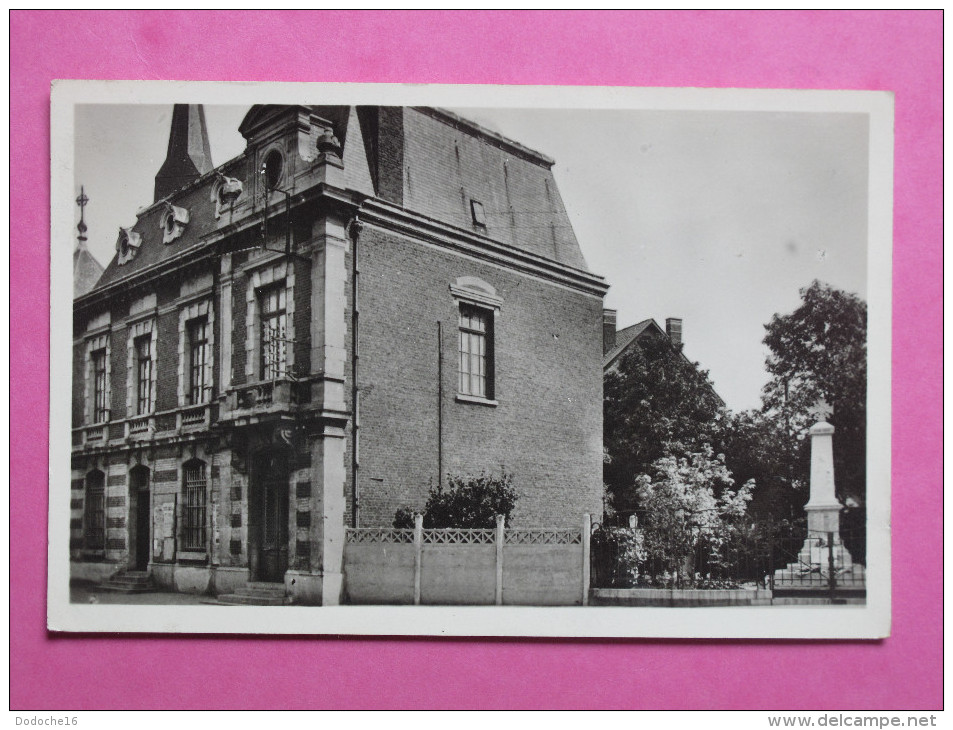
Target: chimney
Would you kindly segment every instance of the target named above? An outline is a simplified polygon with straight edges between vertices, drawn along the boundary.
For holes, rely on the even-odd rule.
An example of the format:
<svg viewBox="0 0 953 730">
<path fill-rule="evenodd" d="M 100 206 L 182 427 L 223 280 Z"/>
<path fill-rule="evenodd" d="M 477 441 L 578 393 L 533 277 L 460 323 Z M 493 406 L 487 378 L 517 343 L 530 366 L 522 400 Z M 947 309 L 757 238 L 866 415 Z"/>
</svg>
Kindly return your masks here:
<svg viewBox="0 0 953 730">
<path fill-rule="evenodd" d="M 666 333 L 672 344 L 679 347 L 682 343 L 682 318 L 666 318 Z"/>
<path fill-rule="evenodd" d="M 209 142 L 203 106 L 199 104 L 174 104 L 166 159 L 155 178 L 154 200 L 157 201 L 168 196 L 213 168 Z"/>
<path fill-rule="evenodd" d="M 612 309 L 607 309 L 603 308 L 603 353 L 604 355 L 616 347 L 617 315 L 617 311 Z"/>
</svg>

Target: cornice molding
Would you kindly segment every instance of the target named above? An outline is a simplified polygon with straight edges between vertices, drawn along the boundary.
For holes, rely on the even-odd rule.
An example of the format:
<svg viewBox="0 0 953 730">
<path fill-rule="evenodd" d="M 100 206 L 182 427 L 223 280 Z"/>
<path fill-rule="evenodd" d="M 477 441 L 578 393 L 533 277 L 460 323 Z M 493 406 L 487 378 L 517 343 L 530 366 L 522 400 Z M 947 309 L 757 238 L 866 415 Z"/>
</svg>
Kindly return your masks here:
<svg viewBox="0 0 953 730">
<path fill-rule="evenodd" d="M 602 277 L 491 239 L 468 232 L 384 202 L 378 199 L 368 199 L 358 212 L 361 222 L 386 230 L 391 230 L 428 243 L 462 253 L 477 259 L 493 263 L 569 287 L 602 298 L 608 290 L 609 286 Z"/>
</svg>

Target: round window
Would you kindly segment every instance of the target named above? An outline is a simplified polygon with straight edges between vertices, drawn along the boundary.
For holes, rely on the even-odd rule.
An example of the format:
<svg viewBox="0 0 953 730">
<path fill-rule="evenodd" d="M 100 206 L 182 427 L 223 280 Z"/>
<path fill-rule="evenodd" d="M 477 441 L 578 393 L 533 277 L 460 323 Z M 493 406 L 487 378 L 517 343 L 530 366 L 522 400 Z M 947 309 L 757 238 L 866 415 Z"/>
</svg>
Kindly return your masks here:
<svg viewBox="0 0 953 730">
<path fill-rule="evenodd" d="M 175 220 L 174 216 L 171 212 L 166 216 L 164 224 L 166 233 L 170 234 L 174 233 L 175 229 Z"/>
<path fill-rule="evenodd" d="M 129 252 L 129 243 L 128 236 L 123 235 L 120 240 L 120 253 L 122 257 L 126 257 Z"/>
<path fill-rule="evenodd" d="M 276 189 L 281 179 L 283 168 L 283 159 L 280 153 L 276 150 L 271 150 L 266 156 L 262 166 L 262 171 L 266 187 L 270 189 Z"/>
</svg>

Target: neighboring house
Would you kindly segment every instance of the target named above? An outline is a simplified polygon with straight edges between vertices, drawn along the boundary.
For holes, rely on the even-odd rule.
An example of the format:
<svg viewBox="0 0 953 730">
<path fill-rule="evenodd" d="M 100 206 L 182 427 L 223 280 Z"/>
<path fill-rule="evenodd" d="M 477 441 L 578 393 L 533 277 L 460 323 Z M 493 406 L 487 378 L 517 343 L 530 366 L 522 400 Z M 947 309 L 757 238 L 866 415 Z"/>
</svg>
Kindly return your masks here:
<svg viewBox="0 0 953 730">
<path fill-rule="evenodd" d="M 633 478 L 647 470 L 649 463 L 663 455 L 663 443 L 671 438 L 681 439 L 679 427 L 698 418 L 713 417 L 725 404 L 698 366 L 686 357 L 682 349 L 682 319 L 668 317 L 664 331 L 652 318 L 616 331 L 616 310 L 606 309 L 603 314 L 605 396 L 604 441 L 606 448 L 604 476 L 612 507 L 603 518 L 624 526 L 637 509 Z M 627 354 L 639 355 L 624 371 Z M 700 387 L 694 387 L 693 378 Z"/>
<path fill-rule="evenodd" d="M 617 371 L 623 354 L 639 343 L 650 339 L 666 338 L 672 345 L 673 352 L 677 352 L 686 363 L 694 365 L 682 352 L 682 318 L 667 318 L 664 330 L 651 318 L 617 331 L 617 311 L 610 309 L 603 309 L 603 373 Z M 721 405 L 725 405 L 723 399 L 712 389 L 711 391 Z"/>
<path fill-rule="evenodd" d="M 156 177 L 155 200 L 118 234 L 115 255 L 95 287 L 74 302 L 71 529 L 72 576 L 100 580 L 119 569 L 146 570 L 158 584 L 178 590 L 231 592 L 254 580 L 281 584 L 299 601 L 330 604 L 340 601 L 345 526 L 389 526 L 399 506 L 423 507 L 429 486 L 452 474 L 509 471 L 521 496 L 512 518 L 518 526 L 577 526 L 585 513 L 601 512 L 602 381 L 599 325 L 606 283 L 588 271 L 554 182 L 551 159 L 446 111 L 430 108 L 315 106 L 253 106 L 238 129 L 248 142 L 242 155 L 213 169 L 201 105 L 175 105 L 167 158 Z"/>
</svg>

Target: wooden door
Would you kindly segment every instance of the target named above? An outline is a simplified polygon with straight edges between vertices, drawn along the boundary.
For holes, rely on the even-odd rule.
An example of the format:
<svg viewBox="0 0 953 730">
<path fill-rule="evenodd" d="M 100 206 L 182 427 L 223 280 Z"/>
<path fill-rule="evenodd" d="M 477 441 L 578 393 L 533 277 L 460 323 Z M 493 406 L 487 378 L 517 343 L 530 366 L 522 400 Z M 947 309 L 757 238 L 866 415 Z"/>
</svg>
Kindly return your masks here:
<svg viewBox="0 0 953 730">
<path fill-rule="evenodd" d="M 136 518 L 135 568 L 139 571 L 144 571 L 148 569 L 150 553 L 151 496 L 148 486 L 137 491 Z"/>
<path fill-rule="evenodd" d="M 259 496 L 258 503 L 259 542 L 258 549 L 258 580 L 270 582 L 282 582 L 288 566 L 289 516 L 289 485 L 286 459 L 281 455 L 263 457 L 260 461 L 257 475 Z"/>
</svg>

